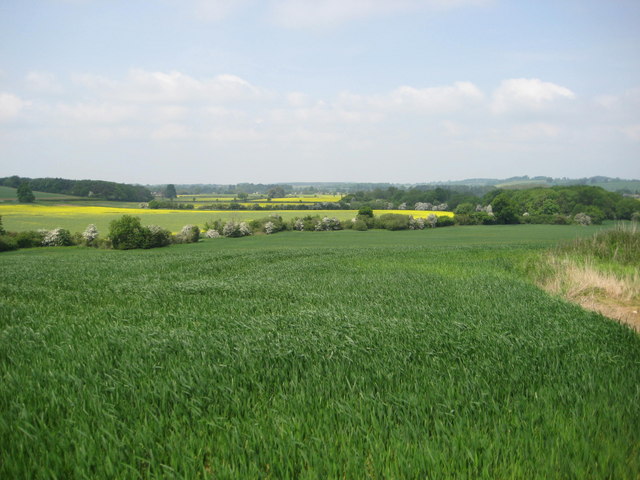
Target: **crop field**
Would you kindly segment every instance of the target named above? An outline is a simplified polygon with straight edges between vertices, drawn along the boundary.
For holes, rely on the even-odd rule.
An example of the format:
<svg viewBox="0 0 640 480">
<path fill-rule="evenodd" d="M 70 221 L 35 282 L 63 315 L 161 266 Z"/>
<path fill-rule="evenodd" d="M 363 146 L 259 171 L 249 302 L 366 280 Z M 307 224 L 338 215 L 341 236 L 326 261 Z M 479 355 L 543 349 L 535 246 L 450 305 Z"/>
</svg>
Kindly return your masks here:
<svg viewBox="0 0 640 480">
<path fill-rule="evenodd" d="M 523 478 L 594 478 L 637 479 L 640 466 L 640 337 L 630 329 L 542 292 L 521 274 L 522 262 L 563 238 L 592 235 L 596 227 L 522 225 L 400 231 L 285 232 L 277 235 L 211 240 L 153 250 L 121 251 L 71 247 L 26 249 L 0 255 L 0 478 Z"/>
<path fill-rule="evenodd" d="M 311 204 L 323 202 L 337 202 L 343 197 L 341 195 L 316 194 L 318 195 L 303 195 L 278 198 L 274 198 L 269 201 L 266 197 L 254 197 L 242 204 L 252 205 L 257 203 L 260 204 L 270 205 L 274 203 L 287 204 Z M 217 202 L 228 203 L 235 200 L 236 195 L 225 195 L 219 194 L 215 195 L 207 194 L 200 194 L 192 195 L 182 194 L 177 197 L 177 201 L 189 203 L 206 203 Z"/>
<path fill-rule="evenodd" d="M 75 200 L 79 200 L 82 198 L 69 195 L 50 193 L 33 191 L 34 195 L 38 201 L 48 201 Z M 0 186 L 0 202 L 7 201 L 16 201 L 17 195 L 16 193 L 17 189 L 9 187 L 4 186 Z"/>
<path fill-rule="evenodd" d="M 357 211 L 337 210 L 317 210 L 249 211 L 179 210 L 128 208 L 116 206 L 56 205 L 32 205 L 18 204 L 4 205 L 0 204 L 0 211 L 5 229 L 9 231 L 19 231 L 43 229 L 64 228 L 74 232 L 81 232 L 90 224 L 95 224 L 99 231 L 106 233 L 111 221 L 125 214 L 139 216 L 144 224 L 155 224 L 175 232 L 188 223 L 203 226 L 205 222 L 217 219 L 225 220 L 247 221 L 266 217 L 270 215 L 279 215 L 286 219 L 315 215 L 335 217 L 343 221 L 349 220 L 356 215 Z M 387 211 L 374 211 L 376 215 L 386 213 L 395 213 L 410 214 L 416 217 L 427 217 L 431 212 L 441 216 L 452 216 L 452 212 L 438 212 L 403 210 L 391 210 Z"/>
</svg>

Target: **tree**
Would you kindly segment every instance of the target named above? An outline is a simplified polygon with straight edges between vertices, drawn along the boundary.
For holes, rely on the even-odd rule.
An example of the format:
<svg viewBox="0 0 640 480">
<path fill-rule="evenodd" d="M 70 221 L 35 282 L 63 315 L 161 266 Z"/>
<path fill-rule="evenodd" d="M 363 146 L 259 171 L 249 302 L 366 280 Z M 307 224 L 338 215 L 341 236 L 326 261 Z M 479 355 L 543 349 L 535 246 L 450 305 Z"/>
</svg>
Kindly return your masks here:
<svg viewBox="0 0 640 480">
<path fill-rule="evenodd" d="M 173 199 L 177 197 L 177 193 L 174 185 L 172 184 L 168 184 L 165 190 L 164 195 L 166 198 Z"/>
<path fill-rule="evenodd" d="M 113 220 L 110 224 L 109 238 L 111 239 L 113 248 L 123 250 L 127 249 L 144 248 L 147 244 L 150 233 L 148 229 L 142 226 L 140 218 L 129 215 L 124 215 L 119 219 Z"/>
<path fill-rule="evenodd" d="M 358 216 L 367 216 L 373 218 L 374 214 L 373 209 L 369 206 L 366 205 L 361 207 L 358 211 Z"/>
<path fill-rule="evenodd" d="M 514 224 L 519 222 L 516 214 L 515 208 L 512 201 L 506 193 L 501 193 L 493 199 L 491 204 L 493 212 L 495 215 L 497 223 L 502 224 Z"/>
<path fill-rule="evenodd" d="M 17 191 L 17 198 L 20 203 L 32 203 L 35 201 L 35 197 L 28 182 L 23 182 L 18 186 Z"/>
<path fill-rule="evenodd" d="M 283 187 L 281 186 L 275 186 L 277 187 L 270 188 L 267 193 L 267 195 L 269 199 L 276 198 L 282 198 L 286 196 L 285 191 Z"/>
</svg>

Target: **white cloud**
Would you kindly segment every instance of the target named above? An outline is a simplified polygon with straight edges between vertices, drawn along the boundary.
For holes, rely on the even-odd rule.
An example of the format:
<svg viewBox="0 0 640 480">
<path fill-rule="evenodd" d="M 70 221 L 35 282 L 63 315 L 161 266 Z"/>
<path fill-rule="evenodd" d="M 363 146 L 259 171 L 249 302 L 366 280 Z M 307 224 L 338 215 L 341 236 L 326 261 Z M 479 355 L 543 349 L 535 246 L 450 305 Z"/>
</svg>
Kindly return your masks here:
<svg viewBox="0 0 640 480">
<path fill-rule="evenodd" d="M 29 103 L 14 95 L 9 93 L 0 93 L 0 121 L 8 121 L 18 117 L 18 116 Z"/>
<path fill-rule="evenodd" d="M 247 100 L 256 100 L 270 96 L 267 91 L 254 86 L 242 78 L 230 74 L 219 75 L 213 78 L 200 80 L 178 71 L 164 72 L 152 72 L 140 69 L 135 69 L 130 71 L 127 77 L 120 81 L 93 75 L 76 75 L 74 79 L 76 83 L 93 91 L 95 95 L 128 102 L 141 103 L 171 103 L 202 102 L 225 103 Z"/>
<path fill-rule="evenodd" d="M 484 94 L 471 82 L 456 82 L 451 85 L 422 88 L 417 88 L 409 86 L 402 86 L 385 95 L 376 95 L 364 96 L 347 93 L 341 94 L 338 101 L 341 105 L 352 108 L 371 109 L 389 113 L 396 111 L 401 112 L 411 111 L 423 114 L 439 114 L 453 112 L 466 108 L 480 105 L 484 98 Z"/>
<path fill-rule="evenodd" d="M 520 78 L 504 80 L 496 90 L 493 95 L 492 109 L 494 113 L 503 113 L 523 111 L 539 111 L 543 110 L 559 100 L 570 99 L 574 99 L 575 95 L 572 91 L 565 87 L 549 82 L 544 82 L 538 79 L 532 79 Z"/>
<path fill-rule="evenodd" d="M 56 94 L 62 92 L 62 87 L 57 81 L 55 75 L 49 72 L 33 71 L 27 74 L 25 78 L 26 85 L 31 91 L 42 93 L 51 93 Z"/>
<path fill-rule="evenodd" d="M 135 107 L 129 106 L 106 103 L 80 103 L 72 105 L 64 104 L 59 104 L 56 109 L 56 115 L 60 115 L 64 120 L 82 125 L 101 124 L 113 124 L 126 123 L 135 117 L 138 111 Z"/>
</svg>

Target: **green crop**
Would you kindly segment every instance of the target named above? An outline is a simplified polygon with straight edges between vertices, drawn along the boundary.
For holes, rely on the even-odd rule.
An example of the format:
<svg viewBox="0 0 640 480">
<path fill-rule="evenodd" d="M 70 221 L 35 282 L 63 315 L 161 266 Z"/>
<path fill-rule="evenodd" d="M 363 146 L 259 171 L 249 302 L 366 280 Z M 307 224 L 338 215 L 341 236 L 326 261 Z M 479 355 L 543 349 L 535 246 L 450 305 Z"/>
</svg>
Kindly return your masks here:
<svg viewBox="0 0 640 480">
<path fill-rule="evenodd" d="M 291 232 L 270 236 L 212 240 L 147 251 L 116 251 L 69 247 L 30 249 L 0 254 L 0 478 L 617 478 L 636 478 L 640 468 L 640 339 L 630 329 L 552 297 L 518 276 L 519 259 L 559 237 L 573 237 L 580 228 L 523 226 L 519 227 L 472 227 L 399 232 Z"/>
</svg>

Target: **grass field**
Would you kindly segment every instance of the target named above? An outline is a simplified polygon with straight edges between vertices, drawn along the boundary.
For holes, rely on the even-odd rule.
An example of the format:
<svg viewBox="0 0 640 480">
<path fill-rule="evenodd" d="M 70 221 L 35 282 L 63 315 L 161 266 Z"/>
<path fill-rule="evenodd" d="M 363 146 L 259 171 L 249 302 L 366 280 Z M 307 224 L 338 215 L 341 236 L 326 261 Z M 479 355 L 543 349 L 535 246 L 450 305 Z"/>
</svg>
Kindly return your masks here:
<svg viewBox="0 0 640 480">
<path fill-rule="evenodd" d="M 73 248 L 43 248 L 2 253 L 0 260 L 0 478 L 637 478 L 640 466 L 640 337 L 629 329 L 546 294 L 519 275 L 521 260 L 562 239 L 592 234 L 596 227 L 522 226 L 445 228 L 425 231 L 291 232 L 268 236 L 213 240 L 146 251 L 119 251 Z"/>
<path fill-rule="evenodd" d="M 111 202 L 110 206 L 60 205 L 0 205 L 0 216 L 2 216 L 5 229 L 9 231 L 19 231 L 43 229 L 64 228 L 74 232 L 81 232 L 90 224 L 95 224 L 99 231 L 106 233 L 111 221 L 125 214 L 139 216 L 144 224 L 157 224 L 174 232 L 179 231 L 185 224 L 194 224 L 203 227 L 205 222 L 217 219 L 225 220 L 247 221 L 266 217 L 276 214 L 288 219 L 313 215 L 336 217 L 342 221 L 352 219 L 357 213 L 356 211 L 330 210 L 241 211 L 179 210 L 125 208 Z M 452 212 L 438 212 L 403 210 L 395 211 L 375 211 L 376 215 L 386 213 L 395 213 L 410 214 L 416 217 L 425 217 L 432 213 L 451 217 Z"/>
<path fill-rule="evenodd" d="M 43 192 L 39 192 L 33 191 L 34 195 L 37 201 L 46 201 L 53 200 L 51 201 L 74 200 L 81 200 L 81 197 L 77 197 L 69 195 L 49 193 Z M 15 202 L 17 199 L 17 195 L 16 193 L 17 189 L 9 187 L 4 186 L 0 186 L 0 202 L 6 201 L 10 201 Z"/>
</svg>

